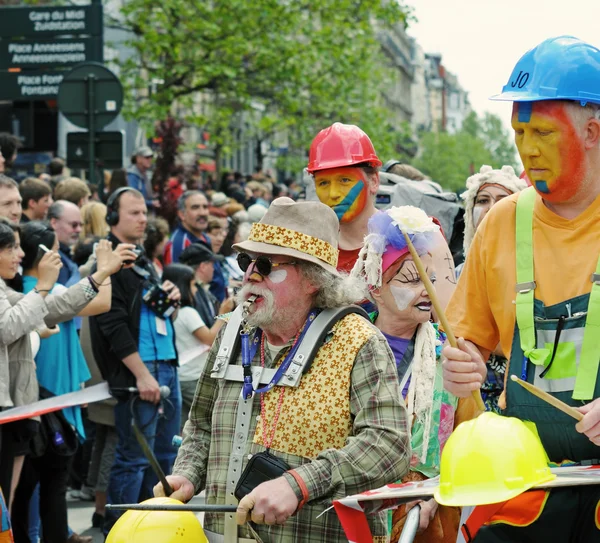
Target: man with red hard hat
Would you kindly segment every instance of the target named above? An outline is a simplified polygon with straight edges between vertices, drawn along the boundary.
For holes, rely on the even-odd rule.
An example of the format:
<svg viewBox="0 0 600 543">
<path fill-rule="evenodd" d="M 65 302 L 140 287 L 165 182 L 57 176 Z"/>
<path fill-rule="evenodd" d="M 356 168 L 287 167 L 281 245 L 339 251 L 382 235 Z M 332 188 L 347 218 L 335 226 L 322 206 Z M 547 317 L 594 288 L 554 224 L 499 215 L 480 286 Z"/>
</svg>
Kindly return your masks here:
<svg viewBox="0 0 600 543">
<path fill-rule="evenodd" d="M 340 222 L 338 270 L 344 272 L 351 272 L 368 232 L 368 221 L 376 211 L 375 202 L 380 183 L 378 169 L 382 164 L 368 135 L 359 126 L 336 123 L 320 131 L 311 143 L 307 172 L 313 176 L 317 195 L 320 201 L 334 210 Z M 432 254 L 439 279 L 436 287 L 441 303 L 445 306 L 455 288 L 455 273 L 453 259 L 447 243 L 442 233 L 435 233 L 437 240 L 432 249 Z"/>
<path fill-rule="evenodd" d="M 307 170 L 314 177 L 316 192 L 320 201 L 334 210 L 340 222 L 338 270 L 350 272 L 357 258 L 367 231 L 368 220 L 376 212 L 375 199 L 379 186 L 379 175 L 377 170 L 382 164 L 368 135 L 357 126 L 337 122 L 318 133 L 311 145 Z"/>
</svg>

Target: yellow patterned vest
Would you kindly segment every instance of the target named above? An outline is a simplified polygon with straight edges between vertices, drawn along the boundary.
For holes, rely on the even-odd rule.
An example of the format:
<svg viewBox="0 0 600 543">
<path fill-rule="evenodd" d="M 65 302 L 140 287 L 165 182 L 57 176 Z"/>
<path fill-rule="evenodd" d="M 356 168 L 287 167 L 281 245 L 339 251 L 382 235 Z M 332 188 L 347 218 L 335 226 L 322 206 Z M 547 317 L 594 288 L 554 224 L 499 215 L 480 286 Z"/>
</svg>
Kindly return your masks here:
<svg viewBox="0 0 600 543">
<path fill-rule="evenodd" d="M 328 449 L 339 449 L 345 446 L 352 427 L 350 408 L 350 394 L 351 374 L 356 356 L 365 343 L 376 333 L 375 328 L 362 317 L 356 314 L 349 314 L 334 325 L 332 338 L 320 348 L 309 370 L 302 378 L 300 384 L 297 388 L 286 387 L 280 414 L 271 448 L 273 450 L 313 459 L 321 452 Z M 264 396 L 265 412 L 257 424 L 253 442 L 264 446 L 262 437 L 263 419 L 267 421 L 267 428 L 270 432 L 278 404 L 280 387 L 276 387 Z M 285 358 L 280 355 L 278 364 Z"/>
</svg>

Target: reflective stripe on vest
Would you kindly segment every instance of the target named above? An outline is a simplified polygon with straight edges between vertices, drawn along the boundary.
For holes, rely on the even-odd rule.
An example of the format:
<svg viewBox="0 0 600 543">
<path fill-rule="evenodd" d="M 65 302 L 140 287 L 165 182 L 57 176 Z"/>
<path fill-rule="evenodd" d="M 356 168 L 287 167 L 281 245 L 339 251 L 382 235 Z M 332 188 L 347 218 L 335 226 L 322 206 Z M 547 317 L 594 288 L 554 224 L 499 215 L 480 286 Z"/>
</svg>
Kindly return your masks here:
<svg viewBox="0 0 600 543">
<path fill-rule="evenodd" d="M 536 521 L 541 514 L 546 503 L 549 492 L 542 490 L 535 490 L 525 492 L 514 498 L 508 501 L 488 505 L 476 506 L 466 522 L 461 528 L 462 533 L 467 543 L 473 541 L 482 526 L 488 524 L 502 523 L 518 527 L 524 527 L 529 525 Z"/>
<path fill-rule="evenodd" d="M 535 365 L 543 369 L 552 352 L 545 348 L 537 348 L 534 314 L 534 294 L 536 287 L 534 277 L 533 220 L 536 191 L 531 187 L 520 192 L 517 202 L 516 213 L 516 272 L 517 278 L 516 293 L 516 318 L 520 336 L 520 344 L 526 358 Z M 572 398 L 579 400 L 592 400 L 594 393 L 600 360 L 600 289 L 600 257 L 599 257 L 595 273 L 591 276 L 592 286 L 589 301 L 583 340 Z"/>
</svg>

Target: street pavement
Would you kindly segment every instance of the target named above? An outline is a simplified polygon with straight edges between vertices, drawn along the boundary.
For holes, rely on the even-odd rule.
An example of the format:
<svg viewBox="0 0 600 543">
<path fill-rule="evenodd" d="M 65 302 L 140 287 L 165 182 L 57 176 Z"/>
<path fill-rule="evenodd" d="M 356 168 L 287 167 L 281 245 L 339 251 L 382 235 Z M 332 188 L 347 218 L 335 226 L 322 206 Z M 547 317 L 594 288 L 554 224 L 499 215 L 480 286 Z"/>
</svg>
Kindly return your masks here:
<svg viewBox="0 0 600 543">
<path fill-rule="evenodd" d="M 104 538 L 99 528 L 92 528 L 92 515 L 94 511 L 94 503 L 90 501 L 84 501 L 67 496 L 68 513 L 69 525 L 73 531 L 82 535 L 89 535 L 93 536 L 93 543 L 104 543 Z M 204 497 L 201 495 L 193 498 L 190 503 L 198 504 L 204 502 Z M 204 514 L 200 513 L 197 515 L 202 523 Z"/>
</svg>

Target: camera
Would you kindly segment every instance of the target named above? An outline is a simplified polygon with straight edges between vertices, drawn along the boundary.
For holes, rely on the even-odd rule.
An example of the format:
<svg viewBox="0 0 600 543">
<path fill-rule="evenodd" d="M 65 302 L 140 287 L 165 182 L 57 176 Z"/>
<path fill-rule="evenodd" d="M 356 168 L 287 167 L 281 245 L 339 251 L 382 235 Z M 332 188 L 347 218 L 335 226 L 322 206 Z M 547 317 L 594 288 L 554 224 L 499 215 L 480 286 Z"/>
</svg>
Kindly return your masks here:
<svg viewBox="0 0 600 543">
<path fill-rule="evenodd" d="M 152 284 L 148 290 L 143 296 L 143 300 L 150 309 L 159 317 L 163 319 L 166 319 L 172 315 L 179 305 L 178 301 L 170 300 L 168 297 L 168 293 L 157 284 Z"/>
</svg>

